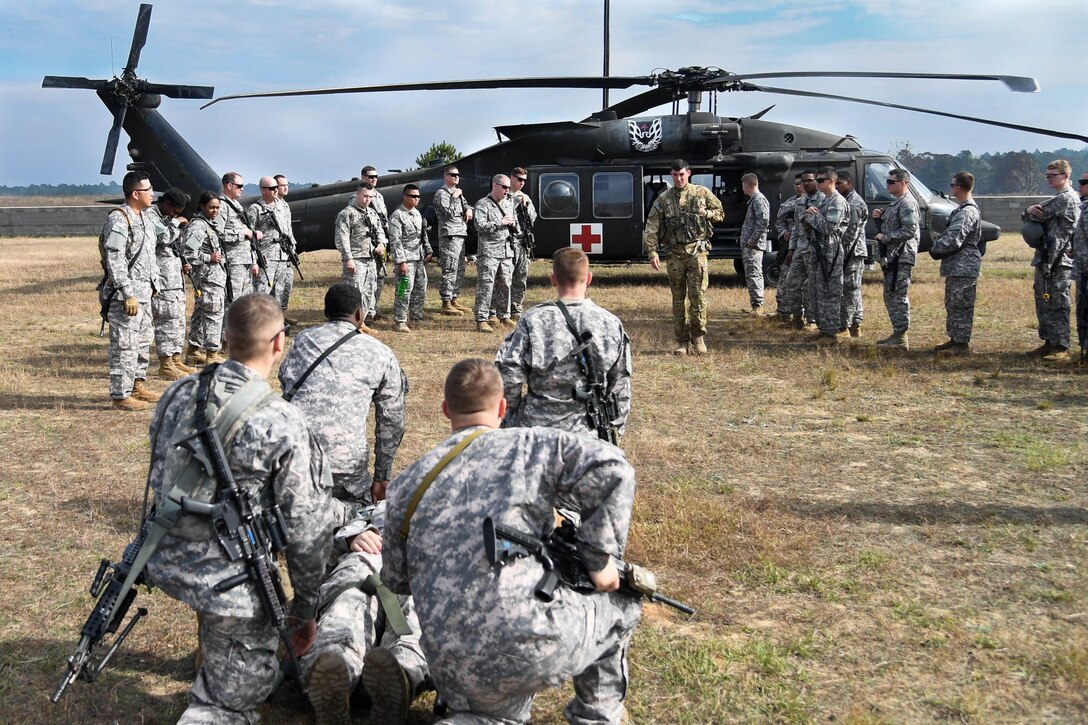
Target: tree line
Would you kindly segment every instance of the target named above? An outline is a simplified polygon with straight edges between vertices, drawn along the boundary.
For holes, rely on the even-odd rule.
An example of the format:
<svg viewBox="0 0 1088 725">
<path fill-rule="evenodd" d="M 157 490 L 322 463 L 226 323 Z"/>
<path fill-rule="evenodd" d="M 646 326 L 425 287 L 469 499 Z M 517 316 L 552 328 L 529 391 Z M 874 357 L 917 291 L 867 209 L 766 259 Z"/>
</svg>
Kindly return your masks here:
<svg viewBox="0 0 1088 725">
<path fill-rule="evenodd" d="M 964 150 L 955 155 L 926 152 L 915 152 L 907 142 L 897 146 L 894 156 L 896 160 L 934 189 L 947 191 L 947 182 L 956 171 L 967 171 L 975 175 L 975 195 L 1046 195 L 1050 193 L 1044 179 L 1046 164 L 1055 159 L 1066 159 L 1072 166 L 1076 177 L 1088 169 L 1088 147 L 1078 150 L 1063 148 L 1053 151 L 1014 151 L 983 154 L 977 157 L 968 150 Z"/>
</svg>

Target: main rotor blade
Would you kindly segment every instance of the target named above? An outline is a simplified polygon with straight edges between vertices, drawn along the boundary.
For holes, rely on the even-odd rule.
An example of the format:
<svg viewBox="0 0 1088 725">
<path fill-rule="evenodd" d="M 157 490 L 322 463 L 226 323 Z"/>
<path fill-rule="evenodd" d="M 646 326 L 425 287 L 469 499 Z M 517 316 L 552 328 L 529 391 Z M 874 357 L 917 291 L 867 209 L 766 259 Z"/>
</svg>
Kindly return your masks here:
<svg viewBox="0 0 1088 725">
<path fill-rule="evenodd" d="M 1028 93 L 1039 92 L 1039 85 L 1035 78 L 1028 77 L 997 75 L 969 74 L 900 73 L 875 72 L 823 71 L 799 71 L 795 72 L 777 72 L 742 74 L 730 74 L 711 80 L 708 84 L 720 83 L 732 80 L 745 80 L 765 78 L 814 77 L 927 79 L 1001 81 L 1010 91 Z"/>
<path fill-rule="evenodd" d="M 305 96 L 400 91 L 520 88 L 553 88 L 622 89 L 637 85 L 653 85 L 654 81 L 650 76 L 623 77 L 617 76 L 607 77 L 592 76 L 588 77 L 551 77 L 467 80 L 411 83 L 279 91 L 226 95 L 201 106 L 201 110 L 221 101 L 247 98 Z"/>
<path fill-rule="evenodd" d="M 845 101 L 910 111 L 951 118 L 1060 138 L 1070 139 L 1088 143 L 1088 136 L 1065 132 L 1004 122 L 910 106 L 837 95 L 826 94 L 815 92 L 759 86 L 745 83 L 743 90 L 754 90 L 776 94 Z"/>
<path fill-rule="evenodd" d="M 101 90 L 108 86 L 109 81 L 103 80 L 92 80 L 85 77 L 44 76 L 42 84 L 42 88 L 81 88 L 86 89 Z"/>
<path fill-rule="evenodd" d="M 104 175 L 112 175 L 115 157 L 120 134 L 127 110 L 127 104 L 121 102 L 116 111 L 114 117 L 114 121 L 107 138 L 107 142 L 100 171 Z"/>
<path fill-rule="evenodd" d="M 141 86 L 141 92 L 158 94 L 173 98 L 186 99 L 211 99 L 214 95 L 214 87 L 172 84 L 146 83 Z"/>
<path fill-rule="evenodd" d="M 673 93 L 671 89 L 659 86 L 627 99 L 614 104 L 603 110 L 615 112 L 618 118 L 625 118 L 638 115 L 653 108 L 673 100 Z"/>
<path fill-rule="evenodd" d="M 144 3 L 140 5 L 127 65 L 125 67 L 125 71 L 134 72 L 138 64 L 141 52 L 145 44 L 149 27 L 152 9 L 152 5 Z"/>
</svg>

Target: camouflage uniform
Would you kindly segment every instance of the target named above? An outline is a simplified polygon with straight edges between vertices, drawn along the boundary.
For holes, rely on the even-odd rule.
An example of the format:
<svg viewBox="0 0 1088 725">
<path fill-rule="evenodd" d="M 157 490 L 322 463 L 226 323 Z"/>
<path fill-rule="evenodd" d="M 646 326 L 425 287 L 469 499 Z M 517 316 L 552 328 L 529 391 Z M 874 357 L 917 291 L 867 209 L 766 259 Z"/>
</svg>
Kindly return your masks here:
<svg viewBox="0 0 1088 725">
<path fill-rule="evenodd" d="M 415 508 L 407 541 L 400 534 L 408 502 L 423 478 L 452 447 L 477 428 L 462 428 L 407 469 L 389 486 L 387 536 L 383 550 L 383 579 L 393 591 L 414 594 L 422 630 L 422 644 L 437 689 L 454 713 L 443 722 L 527 722 L 533 697 L 540 690 L 559 686 L 573 676 L 575 696 L 564 711 L 568 723 L 619 723 L 624 716 L 623 700 L 627 686 L 626 649 L 641 612 L 641 600 L 619 592 L 579 594 L 560 586 L 550 604 L 532 596 L 544 570 L 534 558 L 514 560 L 497 573 L 485 560 L 479 529 L 485 516 L 525 532 L 544 533 L 554 526 L 553 506 L 560 495 L 581 504 L 580 549 L 590 570 L 601 570 L 610 556 L 621 556 L 627 537 L 635 484 L 633 470 L 617 447 L 547 427 L 487 430 L 443 469 Z"/>
<path fill-rule="evenodd" d="M 238 202 L 220 194 L 221 207 L 213 222 L 217 228 L 226 258 L 228 273 L 231 279 L 231 290 L 234 296 L 226 301 L 228 305 L 235 299 L 258 289 L 251 271 L 252 267 L 255 263 L 251 242 L 245 238 L 244 232 L 247 228 L 244 210 Z M 265 277 L 261 274 L 262 284 Z"/>
<path fill-rule="evenodd" d="M 462 288 L 465 270 L 465 259 L 464 246 L 468 231 L 465 214 L 469 206 L 464 194 L 454 197 L 448 187 L 444 186 L 434 193 L 433 203 L 438 219 L 438 246 L 442 274 L 439 287 L 441 300 L 447 302 L 459 296 Z"/>
<path fill-rule="evenodd" d="M 373 307 L 371 307 L 372 313 L 377 312 L 379 299 L 384 286 L 387 275 L 386 262 L 389 258 L 388 248 L 380 260 L 375 257 L 375 282 Z M 390 218 L 384 197 L 381 192 L 375 189 L 375 194 L 370 203 L 370 207 L 374 210 L 378 217 L 380 226 L 388 239 Z"/>
<path fill-rule="evenodd" d="M 408 382 L 393 352 L 386 346 L 372 337 L 360 334 L 352 338 L 331 353 L 306 379 L 291 401 L 304 412 L 316 439 L 322 444 L 335 485 L 334 494 L 337 498 L 360 503 L 370 502 L 372 480 L 390 480 L 393 461 L 402 439 L 405 427 L 405 405 Z M 299 332 L 279 368 L 279 380 L 284 391 L 289 390 L 316 358 L 355 327 L 348 321 L 334 321 Z M 367 420 L 372 402 L 375 409 L 375 458 L 373 479 L 368 469 L 370 454 L 367 438 Z"/>
<path fill-rule="evenodd" d="M 185 342 L 185 311 L 186 301 L 183 272 L 184 260 L 175 253 L 175 244 L 182 233 L 174 219 L 163 217 L 158 205 L 153 205 L 143 212 L 156 229 L 156 256 L 158 271 L 155 296 L 151 301 L 154 324 L 154 334 L 157 353 L 161 356 L 171 356 L 182 353 Z"/>
<path fill-rule="evenodd" d="M 1039 337 L 1058 349 L 1068 349 L 1070 342 L 1069 315 L 1071 304 L 1070 295 L 1073 251 L 1071 247 L 1073 232 L 1079 220 L 1080 203 L 1076 193 L 1070 188 L 1059 192 L 1042 204 L 1044 233 L 1043 243 L 1036 250 L 1031 264 L 1035 268 L 1034 291 L 1036 313 L 1039 326 Z"/>
<path fill-rule="evenodd" d="M 212 222 L 197 213 L 186 227 L 182 241 L 185 255 L 194 270 L 194 277 L 202 293 L 194 299 L 194 307 L 189 328 L 189 343 L 194 347 L 215 351 L 220 348 L 226 303 L 227 270 L 224 262 L 212 264 L 210 258 L 213 252 L 223 253 L 219 232 Z"/>
<path fill-rule="evenodd" d="M 262 239 L 255 244 L 265 258 L 266 266 L 254 283 L 257 290 L 280 298 L 275 292 L 275 281 L 283 275 L 283 267 L 289 263 L 282 259 L 283 254 L 279 244 L 280 233 L 277 227 L 279 220 L 276 215 L 276 203 L 266 204 L 262 199 L 253 203 L 246 209 L 245 216 L 250 228 L 262 232 Z"/>
<path fill-rule="evenodd" d="M 951 213 L 947 229 L 934 242 L 929 253 L 941 257 L 940 274 L 945 280 L 946 329 L 949 339 L 958 344 L 969 344 L 971 337 L 976 295 L 977 279 L 980 275 L 982 257 L 978 247 L 981 237 L 981 213 L 973 199 L 969 199 Z"/>
<path fill-rule="evenodd" d="M 1072 246 L 1074 255 L 1074 274 L 1076 281 L 1076 313 L 1078 340 L 1082 350 L 1088 346 L 1088 213 L 1088 200 L 1083 200 L 1080 206 L 1080 216 L 1074 230 Z"/>
<path fill-rule="evenodd" d="M 844 234 L 842 242 L 844 257 L 843 274 L 842 327 L 847 328 L 859 326 L 864 321 L 864 306 L 862 292 L 862 281 L 867 250 L 865 228 L 869 215 L 868 206 L 856 190 L 852 190 L 845 198 L 851 210 L 850 221 Z"/>
<path fill-rule="evenodd" d="M 526 193 L 524 205 L 517 199 L 513 199 L 517 223 L 514 230 L 512 280 L 510 298 L 511 314 L 522 315 L 530 263 L 532 259 L 532 249 L 530 249 L 528 235 L 536 221 L 537 213 L 531 198 Z M 522 217 L 523 213 L 529 222 L 526 229 Z"/>
<path fill-rule="evenodd" d="M 815 321 L 816 313 L 816 287 L 815 276 L 818 272 L 810 237 L 810 229 L 803 222 L 804 210 L 811 206 L 819 206 L 824 197 L 822 192 L 818 191 L 812 195 L 803 195 L 796 197 L 791 211 L 792 221 L 789 249 L 793 254 L 790 266 L 785 282 L 780 284 L 778 290 L 779 307 L 778 314 L 788 316 L 792 315 L 803 316 L 808 321 Z"/>
<path fill-rule="evenodd" d="M 763 193 L 757 191 L 749 198 L 746 214 L 741 228 L 740 241 L 746 283 L 750 299 L 750 303 L 753 308 L 762 307 L 764 303 L 764 290 L 763 263 L 764 253 L 770 251 L 771 247 L 767 234 L 769 223 L 769 202 Z"/>
<path fill-rule="evenodd" d="M 878 253 L 884 273 L 884 300 L 894 334 L 906 333 L 910 324 L 910 305 L 908 294 L 913 267 L 915 263 L 920 235 L 918 205 L 908 189 L 905 194 L 888 205 L 881 216 L 880 232 L 883 236 L 878 248 Z"/>
<path fill-rule="evenodd" d="M 423 320 L 423 311 L 428 282 L 424 259 L 433 253 L 427 238 L 425 221 L 417 209 L 409 210 L 402 206 L 394 211 L 389 221 L 389 259 L 394 265 L 397 294 L 394 300 L 393 316 L 396 322 L 405 323 L 409 317 L 414 320 Z M 407 274 L 401 275 L 398 265 L 402 262 L 407 264 Z M 404 296 L 399 293 L 403 278 L 406 282 L 407 286 Z"/>
<path fill-rule="evenodd" d="M 803 221 L 812 245 L 811 257 L 813 262 L 809 278 L 815 289 L 813 296 L 815 300 L 817 324 L 821 333 L 825 335 L 836 335 L 842 328 L 843 280 L 843 258 L 842 239 L 850 220 L 850 209 L 843 195 L 834 190 L 818 201 L 817 213 L 803 212 Z"/>
<path fill-rule="evenodd" d="M 386 244 L 386 237 L 377 214 L 373 209 L 360 207 L 353 198 L 348 206 L 337 215 L 335 226 L 335 245 L 341 256 L 344 269 L 343 281 L 356 286 L 361 292 L 364 315 L 369 316 L 374 314 L 374 291 L 376 283 L 376 270 L 374 256 L 374 250 L 377 246 Z M 348 259 L 354 259 L 356 268 L 354 274 L 347 271 Z"/>
<path fill-rule="evenodd" d="M 497 203 L 489 193 L 476 203 L 473 216 L 478 239 L 476 302 L 474 311 L 476 323 L 486 321 L 493 307 L 499 319 L 510 319 L 510 289 L 512 276 L 513 254 L 512 248 L 513 242 L 511 227 L 502 225 L 503 216 L 515 216 L 513 202 L 508 197 Z"/>
<path fill-rule="evenodd" d="M 282 310 L 287 310 L 293 289 L 295 271 L 283 247 L 279 246 L 272 255 L 279 264 L 276 275 L 273 281 L 273 295 L 280 301 Z M 290 249 L 297 252 L 297 243 L 293 235 L 293 230 L 290 206 L 283 198 L 277 198 L 274 207 L 274 212 L 283 236 L 288 238 L 288 244 Z"/>
<path fill-rule="evenodd" d="M 785 239 L 786 232 L 790 234 L 790 239 L 787 243 L 787 250 L 793 249 L 792 240 L 797 205 L 803 199 L 803 195 L 797 195 L 782 202 L 777 210 L 775 227 L 779 240 Z M 777 287 L 776 301 L 777 305 L 776 313 L 779 317 L 787 319 L 794 313 L 789 308 L 794 302 L 791 298 L 789 292 L 791 285 L 791 272 L 792 264 L 784 264 Z"/>
<path fill-rule="evenodd" d="M 588 385 L 585 374 L 572 354 L 577 344 L 558 306 L 552 301 L 529 308 L 496 353 L 496 363 L 503 377 L 507 411 L 504 427 L 543 425 L 562 429 L 592 438 L 598 435 L 587 417 L 586 404 L 573 398 L 574 389 L 585 393 Z M 631 400 L 631 361 L 630 342 L 619 319 L 588 299 L 564 300 L 578 332 L 591 332 L 593 344 L 587 352 L 592 356 L 595 370 L 604 377 L 606 391 L 616 402 L 617 414 L 612 423 L 621 435 L 630 410 Z"/>
<path fill-rule="evenodd" d="M 230 562 L 219 547 L 208 518 L 184 513 L 151 556 L 146 571 L 150 583 L 197 611 L 201 624 L 200 648 L 204 659 L 191 688 L 189 706 L 178 723 L 253 723 L 258 720 L 256 709 L 271 693 L 277 669 L 277 634 L 264 611 L 253 583 L 248 581 L 219 594 L 213 585 L 245 572 L 245 560 Z M 250 413 L 233 437 L 225 442 L 227 463 L 239 487 L 255 494 L 263 504 L 278 503 L 286 522 L 288 543 L 285 556 L 294 593 L 290 614 L 304 621 L 315 617 L 319 584 L 329 553 L 334 522 L 343 513 L 328 496 L 329 484 L 320 447 L 307 429 L 300 411 L 274 396 L 265 405 Z M 189 452 L 174 439 L 192 434 L 197 381 L 193 375 L 174 383 L 155 411 L 150 430 L 153 447 L 150 480 L 156 501 L 167 494 L 189 459 Z M 248 381 L 259 377 L 249 368 L 231 359 L 216 368 L 209 396 L 209 415 Z M 215 482 L 205 477 L 191 497 L 205 502 L 214 499 Z"/>
<path fill-rule="evenodd" d="M 131 396 L 135 380 L 146 380 L 153 332 L 151 304 L 154 284 L 158 274 L 155 252 L 156 239 L 153 221 L 126 205 L 109 213 L 100 236 L 100 251 L 105 262 L 107 276 L 100 294 L 109 301 L 107 317 L 110 342 L 108 358 L 110 397 L 116 401 Z M 125 313 L 125 298 L 135 297 L 138 302 L 138 312 L 134 317 Z"/>
<path fill-rule="evenodd" d="M 708 253 L 713 232 L 712 224 L 724 220 L 724 211 L 720 201 L 708 188 L 689 182 L 682 191 L 673 186 L 658 196 L 653 203 L 644 231 L 644 247 L 648 256 L 655 256 L 660 229 L 664 224 L 663 240 L 668 250 L 666 261 L 671 290 L 675 340 L 680 344 L 705 336 L 707 323 L 706 292 L 708 285 Z M 707 217 L 696 216 L 700 209 L 706 209 Z"/>
</svg>

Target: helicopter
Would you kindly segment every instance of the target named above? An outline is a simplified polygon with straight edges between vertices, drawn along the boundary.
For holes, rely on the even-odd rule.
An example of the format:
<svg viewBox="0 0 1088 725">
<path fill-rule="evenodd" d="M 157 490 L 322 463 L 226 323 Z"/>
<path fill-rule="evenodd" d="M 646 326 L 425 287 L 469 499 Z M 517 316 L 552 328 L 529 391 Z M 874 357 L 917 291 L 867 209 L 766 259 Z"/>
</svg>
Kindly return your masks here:
<svg viewBox="0 0 1088 725">
<path fill-rule="evenodd" d="M 745 117 L 718 116 L 717 99 L 720 93 L 750 92 L 818 98 L 894 108 L 1086 142 L 1087 136 L 887 102 L 761 85 L 764 78 L 866 78 L 997 81 L 1013 92 L 1037 92 L 1039 84 L 1032 78 L 1002 75 L 813 71 L 736 74 L 716 68 L 694 66 L 637 76 L 548 77 L 464 80 L 279 91 L 214 97 L 214 87 L 152 83 L 137 77 L 136 70 L 149 30 L 152 5 L 140 5 L 128 60 L 120 75 L 108 80 L 46 75 L 42 87 L 94 89 L 113 116 L 100 172 L 111 175 L 122 127 L 129 136 L 127 170 L 145 170 L 156 188 L 179 187 L 195 199 L 206 189 L 218 190 L 221 178 L 158 111 L 162 97 L 210 100 L 205 106 L 238 99 L 382 92 L 522 88 L 585 88 L 624 89 L 647 85 L 650 89 L 595 112 L 581 120 L 498 126 L 498 143 L 454 160 L 461 174 L 460 187 L 471 201 L 489 193 L 492 176 L 520 165 L 529 171 L 528 192 L 539 210 L 535 230 L 537 256 L 545 256 L 564 246 L 578 246 L 596 262 L 622 262 L 646 260 L 641 233 L 654 199 L 668 188 L 670 164 L 679 157 L 690 162 L 693 181 L 711 189 L 722 202 L 726 218 L 714 227 L 710 258 L 729 259 L 741 270 L 739 235 L 746 208 L 740 177 L 755 171 L 771 204 L 772 221 L 780 203 L 794 195 L 793 175 L 825 165 L 852 172 L 856 188 L 873 210 L 892 202 L 884 183 L 887 171 L 902 166 L 886 154 L 864 148 L 854 136 L 824 132 L 764 119 L 774 106 Z M 359 179 L 293 190 L 288 200 L 299 251 L 333 248 L 335 216 L 352 199 Z M 911 174 L 910 191 L 920 206 L 923 251 L 945 227 L 956 204 Z M 383 175 L 379 188 L 390 209 L 398 206 L 406 183 L 419 186 L 424 210 L 443 183 L 443 165 Z M 998 226 L 984 221 L 983 240 L 994 240 L 1001 233 Z M 671 114 L 648 115 L 653 109 L 671 102 Z M 870 219 L 866 231 L 872 248 L 876 230 Z M 783 247 L 771 224 L 774 248 Z M 775 255 L 767 254 L 765 264 L 772 267 Z M 474 235 L 470 227 L 469 252 L 474 248 Z"/>
</svg>

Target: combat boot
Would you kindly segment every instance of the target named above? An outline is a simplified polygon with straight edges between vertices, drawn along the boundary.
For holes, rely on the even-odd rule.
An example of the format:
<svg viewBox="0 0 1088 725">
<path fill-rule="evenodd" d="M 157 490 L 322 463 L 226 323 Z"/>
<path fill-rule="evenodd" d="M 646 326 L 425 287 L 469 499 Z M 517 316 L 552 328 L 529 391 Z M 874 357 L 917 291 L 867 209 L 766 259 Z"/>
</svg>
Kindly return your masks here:
<svg viewBox="0 0 1088 725">
<path fill-rule="evenodd" d="M 214 351 L 212 350 L 206 350 L 206 362 L 209 364 L 226 362 L 228 358 L 223 350 Z"/>
<path fill-rule="evenodd" d="M 947 351 L 954 347 L 957 343 L 950 339 L 945 342 L 937 345 L 934 348 L 934 352 L 938 352 Z"/>
<path fill-rule="evenodd" d="M 408 677 L 392 652 L 385 648 L 377 647 L 367 652 L 360 678 L 364 689 L 371 701 L 370 722 L 402 724 L 406 721 L 412 693 Z"/>
<path fill-rule="evenodd" d="M 693 337 L 691 343 L 691 354 L 696 355 L 705 355 L 708 351 L 705 342 L 705 337 L 703 336 Z"/>
<path fill-rule="evenodd" d="M 948 354 L 960 356 L 961 355 L 971 355 L 971 350 L 968 343 L 954 343 L 948 350 Z"/>
<path fill-rule="evenodd" d="M 444 300 L 439 314 L 450 316 L 463 316 L 464 312 L 454 307 L 451 300 Z"/>
<path fill-rule="evenodd" d="M 351 720 L 350 701 L 350 679 L 347 666 L 342 657 L 333 652 L 322 652 L 315 660 L 309 674 L 309 698 L 314 709 L 317 723 L 321 725 L 350 725 Z"/>
<path fill-rule="evenodd" d="M 487 333 L 494 333 L 494 328 L 486 321 L 477 322 L 475 330 L 478 332 Z"/>
<path fill-rule="evenodd" d="M 176 367 L 172 356 L 167 356 L 159 355 L 160 364 L 158 372 L 158 377 L 163 380 L 177 380 L 185 377 L 187 373 Z"/>
<path fill-rule="evenodd" d="M 284 318 L 285 324 L 289 326 L 296 326 L 299 324 L 299 320 L 295 318 L 289 317 L 285 313 Z"/>
<path fill-rule="evenodd" d="M 160 396 L 149 389 L 146 385 L 144 380 L 136 379 L 133 386 L 132 396 L 139 400 L 149 402 L 157 402 L 160 398 Z"/>
<path fill-rule="evenodd" d="M 877 348 L 909 350 L 909 341 L 907 331 L 901 332 L 894 332 L 888 337 L 881 340 L 876 343 Z"/>
<path fill-rule="evenodd" d="M 499 321 L 499 325 L 505 328 L 510 329 L 516 326 L 515 322 L 509 318 L 501 318 Z"/>
<path fill-rule="evenodd" d="M 519 312 L 512 314 L 510 320 L 515 324 L 520 320 L 522 316 L 520 312 Z"/>
<path fill-rule="evenodd" d="M 751 309 L 751 315 L 755 317 L 764 317 L 764 309 L 763 305 L 753 305 Z"/>
<path fill-rule="evenodd" d="M 391 328 L 395 332 L 404 333 L 408 333 L 413 332 L 405 322 L 398 322 Z"/>
<path fill-rule="evenodd" d="M 791 319 L 791 327 L 798 330 L 804 329 L 805 325 L 804 318 L 800 315 L 793 315 Z"/>
<path fill-rule="evenodd" d="M 148 408 L 148 403 L 144 401 L 135 398 L 131 395 L 121 399 L 112 399 L 112 408 L 125 411 L 138 411 Z"/>
<path fill-rule="evenodd" d="M 834 334 L 821 333 L 815 338 L 815 343 L 817 347 L 833 347 L 838 345 L 839 341 L 838 335 Z"/>
<path fill-rule="evenodd" d="M 461 312 L 462 314 L 467 313 L 472 311 L 472 310 L 461 305 L 459 303 L 456 297 L 455 297 L 450 300 L 452 308 Z"/>
<path fill-rule="evenodd" d="M 359 325 L 360 332 L 372 335 L 374 334 L 374 329 L 368 326 L 366 322 L 364 322 Z"/>
<path fill-rule="evenodd" d="M 1057 346 L 1052 345 L 1049 341 L 1045 341 L 1042 345 L 1030 352 L 1029 355 L 1040 357 L 1043 357 L 1059 350 Z"/>
<path fill-rule="evenodd" d="M 679 356 L 684 356 L 688 354 L 689 348 L 689 343 L 685 341 L 677 341 L 675 349 L 673 350 L 673 354 Z"/>
<path fill-rule="evenodd" d="M 181 353 L 174 353 L 172 356 L 174 367 L 180 370 L 187 375 L 197 372 L 197 368 L 188 366 L 183 362 Z"/>
<path fill-rule="evenodd" d="M 1042 358 L 1045 362 L 1052 363 L 1060 363 L 1069 361 L 1070 355 L 1067 348 L 1056 347 L 1054 351 L 1046 355 Z"/>
<path fill-rule="evenodd" d="M 185 363 L 189 365 L 202 366 L 207 363 L 207 351 L 202 348 L 194 346 L 190 344 L 185 357 Z"/>
<path fill-rule="evenodd" d="M 487 321 L 493 328 L 499 326 L 499 320 L 496 315 L 490 315 Z"/>
<path fill-rule="evenodd" d="M 855 323 L 849 327 L 849 334 L 851 338 L 856 338 L 860 337 L 860 332 L 861 330 L 860 323 Z"/>
</svg>

